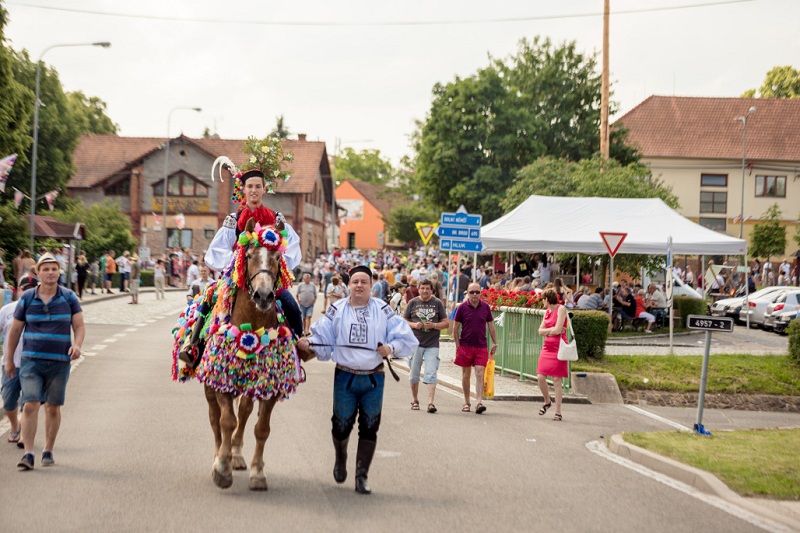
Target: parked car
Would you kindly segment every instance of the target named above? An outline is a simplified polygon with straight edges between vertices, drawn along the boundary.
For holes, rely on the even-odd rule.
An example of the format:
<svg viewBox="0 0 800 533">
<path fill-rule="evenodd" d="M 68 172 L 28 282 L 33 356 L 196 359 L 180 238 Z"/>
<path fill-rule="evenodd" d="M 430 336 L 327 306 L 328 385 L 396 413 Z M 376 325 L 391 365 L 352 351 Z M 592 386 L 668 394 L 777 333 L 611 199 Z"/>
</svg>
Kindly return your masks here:
<svg viewBox="0 0 800 533">
<path fill-rule="evenodd" d="M 764 329 L 772 329 L 774 326 L 775 318 L 775 314 L 785 311 L 797 311 L 800 307 L 800 290 L 788 290 L 773 303 L 767 306 L 764 316 L 764 321 L 763 325 Z"/>
<path fill-rule="evenodd" d="M 789 326 L 790 322 L 797 319 L 800 315 L 800 310 L 790 310 L 788 311 L 780 311 L 775 314 L 773 325 L 773 330 L 777 333 L 783 334 Z"/>
<path fill-rule="evenodd" d="M 715 302 L 711 305 L 710 312 L 712 316 L 729 317 L 734 318 L 738 323 L 741 308 L 745 300 L 745 296 L 737 296 L 737 297 L 722 299 Z M 771 293 L 781 291 L 786 289 L 785 287 L 777 286 L 763 288 L 750 294 L 747 300 L 754 300 L 768 295 Z"/>
<path fill-rule="evenodd" d="M 788 291 L 784 286 L 781 291 L 774 292 L 757 299 L 751 299 L 749 302 L 749 308 L 740 310 L 739 318 L 741 322 L 746 322 L 748 314 L 751 327 L 752 326 L 763 326 L 764 322 L 764 315 L 767 309 L 768 305 L 773 303 Z"/>
</svg>

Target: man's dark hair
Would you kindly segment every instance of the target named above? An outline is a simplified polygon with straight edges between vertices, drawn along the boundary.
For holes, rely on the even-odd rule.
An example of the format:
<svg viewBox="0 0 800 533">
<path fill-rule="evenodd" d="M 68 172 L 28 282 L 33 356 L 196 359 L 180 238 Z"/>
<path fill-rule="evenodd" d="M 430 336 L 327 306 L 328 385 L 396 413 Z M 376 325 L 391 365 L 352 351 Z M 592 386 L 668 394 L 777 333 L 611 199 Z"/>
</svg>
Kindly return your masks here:
<svg viewBox="0 0 800 533">
<path fill-rule="evenodd" d="M 378 275 L 377 273 L 373 273 L 372 275 L 372 279 L 376 280 L 378 279 Z"/>
<path fill-rule="evenodd" d="M 433 284 L 430 279 L 426 279 L 428 278 L 421 280 L 419 283 L 419 287 L 426 285 L 432 288 L 433 290 Z"/>
<path fill-rule="evenodd" d="M 604 287 L 598 286 L 595 290 L 595 294 L 600 294 L 604 292 Z"/>
<path fill-rule="evenodd" d="M 526 284 L 530 284 L 531 280 L 530 276 L 526 276 L 523 278 L 523 282 Z"/>
</svg>

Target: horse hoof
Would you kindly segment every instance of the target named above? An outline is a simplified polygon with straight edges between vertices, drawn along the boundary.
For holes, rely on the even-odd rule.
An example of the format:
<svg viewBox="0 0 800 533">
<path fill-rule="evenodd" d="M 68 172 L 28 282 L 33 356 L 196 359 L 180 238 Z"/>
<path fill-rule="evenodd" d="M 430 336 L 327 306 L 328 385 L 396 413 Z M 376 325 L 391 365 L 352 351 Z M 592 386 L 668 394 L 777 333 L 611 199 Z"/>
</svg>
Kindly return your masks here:
<svg viewBox="0 0 800 533">
<path fill-rule="evenodd" d="M 268 489 L 266 477 L 253 478 L 250 478 L 249 485 L 249 489 L 253 491 L 267 491 Z"/>
<path fill-rule="evenodd" d="M 241 456 L 233 456 L 231 462 L 233 470 L 247 470 L 247 465 L 245 459 Z"/>
<path fill-rule="evenodd" d="M 232 472 L 225 475 L 226 474 L 220 473 L 215 467 L 212 471 L 212 480 L 214 481 L 215 485 L 222 489 L 226 489 L 232 486 L 233 480 Z"/>
</svg>

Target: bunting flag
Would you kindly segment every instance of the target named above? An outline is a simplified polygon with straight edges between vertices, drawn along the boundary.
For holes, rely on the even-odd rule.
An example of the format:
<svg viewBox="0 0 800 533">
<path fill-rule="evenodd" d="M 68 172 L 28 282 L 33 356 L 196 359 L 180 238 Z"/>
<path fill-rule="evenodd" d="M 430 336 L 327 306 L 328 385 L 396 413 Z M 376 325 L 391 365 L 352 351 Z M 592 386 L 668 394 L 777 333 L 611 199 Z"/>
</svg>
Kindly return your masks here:
<svg viewBox="0 0 800 533">
<path fill-rule="evenodd" d="M 45 198 L 49 207 L 49 208 L 52 212 L 54 209 L 54 203 L 57 198 L 59 194 L 59 190 L 58 189 L 47 192 L 45 195 Z"/>
<path fill-rule="evenodd" d="M 6 183 L 10 172 L 17 158 L 17 154 L 13 154 L 0 160 L 0 192 L 4 193 L 5 191 Z"/>
<path fill-rule="evenodd" d="M 162 217 L 161 216 L 156 214 L 155 212 L 151 211 L 151 213 L 153 216 L 155 220 L 155 225 L 157 226 L 161 226 L 162 221 Z"/>
<path fill-rule="evenodd" d="M 16 209 L 20 209 L 19 208 L 25 196 L 24 193 L 23 193 L 15 188 L 14 189 L 14 204 Z"/>
</svg>

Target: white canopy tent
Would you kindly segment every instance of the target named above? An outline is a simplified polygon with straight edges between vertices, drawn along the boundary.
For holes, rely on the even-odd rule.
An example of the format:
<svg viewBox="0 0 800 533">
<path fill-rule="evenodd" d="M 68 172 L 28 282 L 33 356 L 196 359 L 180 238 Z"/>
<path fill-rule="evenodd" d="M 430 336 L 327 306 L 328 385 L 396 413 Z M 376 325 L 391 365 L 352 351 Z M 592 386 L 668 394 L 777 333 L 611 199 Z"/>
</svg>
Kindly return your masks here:
<svg viewBox="0 0 800 533">
<path fill-rule="evenodd" d="M 672 253 L 684 255 L 742 255 L 746 253 L 746 241 L 719 233 L 688 220 L 657 198 L 633 199 L 586 197 L 553 197 L 533 195 L 511 212 L 481 228 L 481 240 L 484 252 L 516 251 L 521 252 L 554 252 L 598 254 L 608 253 L 599 232 L 628 233 L 617 253 L 634 254 L 666 255 L 668 238 L 672 236 Z"/>
</svg>

